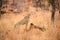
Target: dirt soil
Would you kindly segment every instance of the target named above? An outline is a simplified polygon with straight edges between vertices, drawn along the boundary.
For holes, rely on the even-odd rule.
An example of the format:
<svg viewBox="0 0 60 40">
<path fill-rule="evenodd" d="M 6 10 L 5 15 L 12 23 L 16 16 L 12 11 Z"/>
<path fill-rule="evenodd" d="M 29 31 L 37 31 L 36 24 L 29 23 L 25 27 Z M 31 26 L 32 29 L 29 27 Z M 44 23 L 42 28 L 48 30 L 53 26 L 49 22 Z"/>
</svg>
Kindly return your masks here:
<svg viewBox="0 0 60 40">
<path fill-rule="evenodd" d="M 44 10 L 40 8 L 36 8 L 29 6 L 29 9 L 28 10 L 24 9 L 22 12 L 18 13 L 16 12 L 17 13 L 12 12 L 8 12 L 2 15 L 1 19 L 0 20 L 0 40 L 60 40 L 60 15 L 57 10 L 55 16 L 54 25 L 53 22 L 51 20 L 51 12 L 49 11 Z M 31 15 L 29 16 L 31 17 L 27 18 L 27 22 L 26 19 L 23 18 L 27 16 L 27 15 Z"/>
</svg>

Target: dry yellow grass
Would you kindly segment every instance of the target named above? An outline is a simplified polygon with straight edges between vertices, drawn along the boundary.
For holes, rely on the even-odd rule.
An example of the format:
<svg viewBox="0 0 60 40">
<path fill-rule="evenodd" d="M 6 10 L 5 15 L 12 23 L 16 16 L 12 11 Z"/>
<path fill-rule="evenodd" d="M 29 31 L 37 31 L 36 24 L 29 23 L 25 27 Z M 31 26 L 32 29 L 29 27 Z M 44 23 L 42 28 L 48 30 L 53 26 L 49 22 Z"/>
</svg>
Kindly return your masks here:
<svg viewBox="0 0 60 40">
<path fill-rule="evenodd" d="M 55 24 L 53 24 L 53 22 L 51 20 L 51 13 L 52 12 L 48 11 L 38 8 L 36 8 L 29 6 L 29 8 L 27 11 L 25 8 L 22 12 L 18 13 L 8 12 L 10 13 L 3 14 L 0 20 L 0 40 L 60 40 L 60 13 L 59 15 L 58 11 L 56 11 L 55 18 Z M 29 21 L 27 27 L 26 24 L 22 25 L 17 25 L 19 26 L 15 27 L 15 24 L 19 22 L 20 20 L 24 19 L 24 18 L 27 14 L 31 14 L 30 15 Z M 31 26 L 30 24 L 32 23 L 35 24 Z M 26 31 L 26 28 L 30 30 L 29 31 Z M 38 28 L 42 28 L 43 30 L 43 31 L 40 29 Z M 35 27 L 36 25 L 36 29 Z M 30 28 L 31 28 L 32 29 L 30 29 Z"/>
</svg>

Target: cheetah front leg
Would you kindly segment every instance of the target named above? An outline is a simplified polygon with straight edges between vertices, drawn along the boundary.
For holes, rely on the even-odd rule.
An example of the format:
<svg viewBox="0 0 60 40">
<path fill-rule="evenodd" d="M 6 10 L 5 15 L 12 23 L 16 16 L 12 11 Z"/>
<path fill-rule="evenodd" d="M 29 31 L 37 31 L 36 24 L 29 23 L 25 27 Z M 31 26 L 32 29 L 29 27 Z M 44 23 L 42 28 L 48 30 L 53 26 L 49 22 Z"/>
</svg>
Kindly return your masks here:
<svg viewBox="0 0 60 40">
<path fill-rule="evenodd" d="M 22 25 L 26 24 L 26 31 L 29 30 L 29 24 L 30 14 L 26 15 L 28 16 L 25 16 L 22 20 L 17 23 L 16 23 L 14 27 L 17 27 L 18 25 Z"/>
</svg>

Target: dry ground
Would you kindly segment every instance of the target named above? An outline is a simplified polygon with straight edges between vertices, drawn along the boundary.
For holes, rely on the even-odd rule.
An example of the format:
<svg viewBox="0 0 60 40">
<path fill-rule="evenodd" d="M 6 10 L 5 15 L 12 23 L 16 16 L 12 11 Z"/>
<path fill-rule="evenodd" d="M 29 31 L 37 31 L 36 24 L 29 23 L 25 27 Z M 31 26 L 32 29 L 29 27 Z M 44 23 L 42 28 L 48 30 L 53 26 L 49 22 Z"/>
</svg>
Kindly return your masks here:
<svg viewBox="0 0 60 40">
<path fill-rule="evenodd" d="M 54 26 L 51 20 L 51 12 L 50 11 L 42 10 L 44 9 L 30 7 L 28 10 L 29 11 L 24 11 L 20 13 L 12 13 L 14 12 L 7 13 L 3 15 L 2 16 L 0 20 L 0 40 L 60 40 L 60 16 L 57 10 L 57 12 L 56 13 L 55 18 L 55 22 Z M 16 27 L 14 27 L 15 24 L 24 18 L 27 14 L 31 14 L 29 21 L 28 25 L 29 23 L 28 28 L 30 25 L 30 23 L 32 23 L 41 28 L 44 28 L 43 31 L 37 28 L 34 28 L 34 26 L 30 26 L 33 27 L 28 31 L 26 31 L 26 25 L 25 24 L 23 25 L 19 25 Z"/>
</svg>

